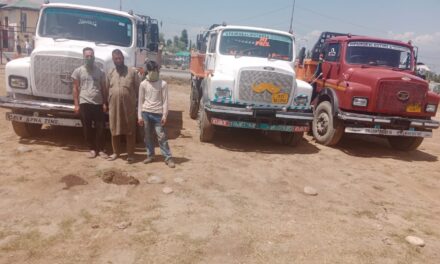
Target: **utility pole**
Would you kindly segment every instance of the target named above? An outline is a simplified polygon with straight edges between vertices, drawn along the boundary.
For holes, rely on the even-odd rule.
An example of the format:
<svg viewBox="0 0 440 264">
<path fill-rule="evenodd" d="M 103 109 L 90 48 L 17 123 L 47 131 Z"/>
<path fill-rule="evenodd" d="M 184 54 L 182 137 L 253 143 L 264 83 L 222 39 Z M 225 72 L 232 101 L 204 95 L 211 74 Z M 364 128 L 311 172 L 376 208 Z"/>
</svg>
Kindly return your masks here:
<svg viewBox="0 0 440 264">
<path fill-rule="evenodd" d="M 293 4 L 292 8 L 291 19 L 290 25 L 289 32 L 293 34 L 293 19 L 294 15 L 295 5 L 296 0 L 293 0 Z"/>
<path fill-rule="evenodd" d="M 119 10 L 122 11 L 122 0 L 118 1 L 120 2 L 120 5 Z"/>
</svg>

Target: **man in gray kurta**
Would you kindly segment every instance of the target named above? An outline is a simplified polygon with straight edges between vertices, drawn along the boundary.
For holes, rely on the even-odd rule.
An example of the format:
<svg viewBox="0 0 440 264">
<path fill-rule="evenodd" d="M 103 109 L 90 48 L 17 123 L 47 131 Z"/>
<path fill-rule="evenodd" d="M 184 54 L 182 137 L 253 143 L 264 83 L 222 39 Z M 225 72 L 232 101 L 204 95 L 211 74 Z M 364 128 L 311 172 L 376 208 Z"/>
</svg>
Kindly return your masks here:
<svg viewBox="0 0 440 264">
<path fill-rule="evenodd" d="M 137 113 L 136 109 L 137 103 L 137 97 L 139 86 L 139 77 L 136 71 L 128 67 L 124 63 L 124 57 L 122 53 L 118 48 L 112 52 L 112 58 L 115 65 L 115 68 L 109 71 L 107 75 L 107 85 L 109 96 L 109 113 L 110 129 L 112 136 L 113 153 L 109 158 L 109 160 L 114 160 L 118 158 L 121 153 L 121 136 L 125 135 L 128 155 L 127 162 L 132 164 L 133 160 L 136 136 L 136 129 Z"/>
</svg>

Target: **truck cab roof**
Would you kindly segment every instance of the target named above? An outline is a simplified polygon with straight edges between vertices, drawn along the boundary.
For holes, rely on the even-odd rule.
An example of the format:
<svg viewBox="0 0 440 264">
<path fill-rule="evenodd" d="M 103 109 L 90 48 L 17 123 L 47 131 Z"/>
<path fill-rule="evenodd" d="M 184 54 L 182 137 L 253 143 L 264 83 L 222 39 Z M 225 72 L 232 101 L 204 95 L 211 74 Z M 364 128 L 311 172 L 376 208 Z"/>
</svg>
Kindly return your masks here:
<svg viewBox="0 0 440 264">
<path fill-rule="evenodd" d="M 393 40 L 380 38 L 364 36 L 339 36 L 328 39 L 327 42 L 339 42 L 358 41 L 371 41 L 388 43 L 398 45 L 405 46 L 409 48 L 413 47 L 412 46 L 411 44 L 407 43 L 397 40 Z"/>
<path fill-rule="evenodd" d="M 290 33 L 285 31 L 278 30 L 266 28 L 254 27 L 245 26 L 233 25 L 220 25 L 208 30 L 211 31 L 217 31 L 227 29 L 249 30 L 256 31 L 261 31 L 265 32 L 272 33 L 280 34 L 288 36 L 293 37 L 293 34 Z"/>
<path fill-rule="evenodd" d="M 83 5 L 70 4 L 62 3 L 47 3 L 49 4 L 44 4 L 43 3 L 42 8 L 52 7 L 63 8 L 69 8 L 86 10 L 91 11 L 95 11 L 107 13 L 116 15 L 120 16 L 124 16 L 129 18 L 133 18 L 137 20 L 142 20 L 141 18 L 135 15 L 131 15 L 130 13 L 122 11 L 120 11 L 112 9 L 98 7 Z"/>
</svg>

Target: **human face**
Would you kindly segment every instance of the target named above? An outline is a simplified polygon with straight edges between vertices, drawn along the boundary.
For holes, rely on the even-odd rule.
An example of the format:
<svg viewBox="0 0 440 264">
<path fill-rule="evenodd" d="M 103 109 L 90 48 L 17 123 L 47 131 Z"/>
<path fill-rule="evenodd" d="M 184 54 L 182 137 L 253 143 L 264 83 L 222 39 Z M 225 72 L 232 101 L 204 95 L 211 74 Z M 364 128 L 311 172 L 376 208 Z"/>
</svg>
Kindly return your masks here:
<svg viewBox="0 0 440 264">
<path fill-rule="evenodd" d="M 116 67 L 120 67 L 124 65 L 124 56 L 120 54 L 116 53 L 112 55 L 112 58 L 114 63 Z"/>
<path fill-rule="evenodd" d="M 94 55 L 93 51 L 89 50 L 86 50 L 83 55 L 84 59 L 91 59 L 95 56 Z"/>
<path fill-rule="evenodd" d="M 89 50 L 86 50 L 83 55 L 84 59 L 84 64 L 85 64 L 87 68 L 92 68 L 94 63 L 94 55 L 93 51 Z"/>
</svg>

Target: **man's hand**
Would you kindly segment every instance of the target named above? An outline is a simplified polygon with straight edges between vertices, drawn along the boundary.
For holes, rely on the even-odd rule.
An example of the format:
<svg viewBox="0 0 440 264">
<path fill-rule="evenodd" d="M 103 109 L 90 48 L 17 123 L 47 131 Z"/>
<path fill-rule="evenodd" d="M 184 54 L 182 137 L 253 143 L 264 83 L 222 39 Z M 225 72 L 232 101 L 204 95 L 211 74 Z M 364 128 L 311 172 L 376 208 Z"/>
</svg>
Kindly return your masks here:
<svg viewBox="0 0 440 264">
<path fill-rule="evenodd" d="M 80 106 L 79 105 L 75 105 L 74 108 L 74 112 L 75 114 L 79 114 L 80 108 Z"/>
<path fill-rule="evenodd" d="M 108 112 L 108 108 L 107 104 L 103 104 L 103 111 L 104 113 Z"/>
<path fill-rule="evenodd" d="M 166 118 L 162 118 L 161 120 L 161 124 L 163 127 L 166 123 L 167 119 Z"/>
<path fill-rule="evenodd" d="M 144 126 L 144 120 L 142 119 L 138 119 L 138 125 L 142 127 Z"/>
</svg>

